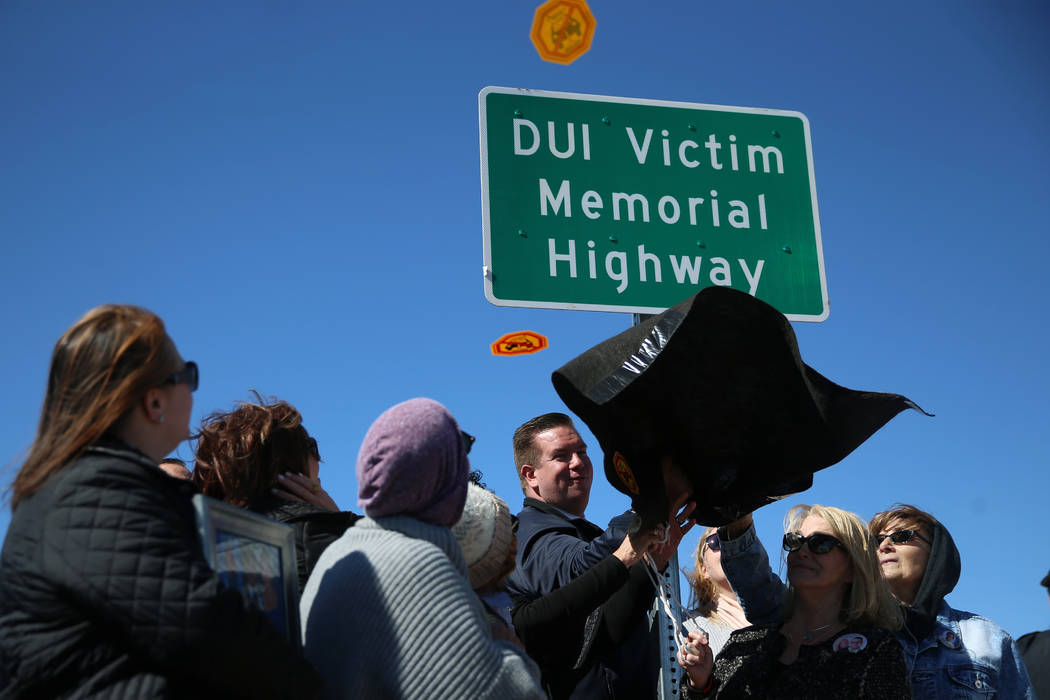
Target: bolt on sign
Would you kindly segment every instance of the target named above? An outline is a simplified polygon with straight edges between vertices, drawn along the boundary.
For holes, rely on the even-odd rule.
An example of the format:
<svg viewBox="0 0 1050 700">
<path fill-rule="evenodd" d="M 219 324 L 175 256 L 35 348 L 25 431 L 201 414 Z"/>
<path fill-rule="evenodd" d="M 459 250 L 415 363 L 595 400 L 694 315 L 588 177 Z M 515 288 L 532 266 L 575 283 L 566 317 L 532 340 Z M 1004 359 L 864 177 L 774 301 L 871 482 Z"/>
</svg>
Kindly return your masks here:
<svg viewBox="0 0 1050 700">
<path fill-rule="evenodd" d="M 506 334 L 491 345 L 492 355 L 509 356 L 535 353 L 548 347 L 548 338 L 538 333 L 530 331 L 520 331 Z"/>
<path fill-rule="evenodd" d="M 764 300 L 795 321 L 824 321 L 829 312 L 808 121 L 800 112 L 489 87 L 479 94 L 485 294 L 490 303 L 506 306 L 592 310 L 648 314 L 659 313 L 710 285 L 732 286 Z"/>
<path fill-rule="evenodd" d="M 536 9 L 530 35 L 531 39 L 539 54 L 544 60 L 567 65 L 574 61 L 590 49 L 595 29 L 595 19 L 585 0 L 548 0 Z"/>
</svg>

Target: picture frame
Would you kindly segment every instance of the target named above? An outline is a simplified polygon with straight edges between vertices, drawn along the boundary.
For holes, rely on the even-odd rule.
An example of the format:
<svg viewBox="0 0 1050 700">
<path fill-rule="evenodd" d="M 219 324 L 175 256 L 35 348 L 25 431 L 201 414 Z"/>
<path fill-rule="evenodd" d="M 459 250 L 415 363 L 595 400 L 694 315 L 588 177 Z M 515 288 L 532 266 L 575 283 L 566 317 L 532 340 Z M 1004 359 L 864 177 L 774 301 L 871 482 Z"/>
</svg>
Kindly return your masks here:
<svg viewBox="0 0 1050 700">
<path fill-rule="evenodd" d="M 263 516 L 215 499 L 198 494 L 192 498 L 204 557 L 226 587 L 238 589 L 249 604 L 264 613 L 288 642 L 296 649 L 302 651 L 298 604 L 298 587 L 294 532 L 292 527 Z"/>
</svg>

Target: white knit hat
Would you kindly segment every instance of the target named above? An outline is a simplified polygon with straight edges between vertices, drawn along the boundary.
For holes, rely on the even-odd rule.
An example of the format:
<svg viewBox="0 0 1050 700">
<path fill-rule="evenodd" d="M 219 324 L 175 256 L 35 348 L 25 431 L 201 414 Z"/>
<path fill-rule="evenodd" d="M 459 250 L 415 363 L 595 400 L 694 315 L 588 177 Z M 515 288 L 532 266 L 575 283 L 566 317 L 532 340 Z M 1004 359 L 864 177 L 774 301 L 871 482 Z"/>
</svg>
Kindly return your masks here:
<svg viewBox="0 0 1050 700">
<path fill-rule="evenodd" d="M 493 493 L 470 483 L 461 519 L 451 528 L 462 549 L 468 569 L 471 588 L 478 589 L 490 583 L 500 574 L 508 559 L 513 536 L 508 505 Z"/>
</svg>

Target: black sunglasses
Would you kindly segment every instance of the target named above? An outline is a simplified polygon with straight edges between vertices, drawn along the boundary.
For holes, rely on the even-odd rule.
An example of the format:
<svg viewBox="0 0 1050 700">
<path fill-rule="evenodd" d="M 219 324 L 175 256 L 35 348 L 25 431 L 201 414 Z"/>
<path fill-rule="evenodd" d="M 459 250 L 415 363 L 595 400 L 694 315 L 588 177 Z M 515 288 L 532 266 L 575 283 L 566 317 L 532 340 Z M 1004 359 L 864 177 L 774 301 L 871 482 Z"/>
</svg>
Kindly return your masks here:
<svg viewBox="0 0 1050 700">
<path fill-rule="evenodd" d="M 838 539 L 831 535 L 823 533 L 815 533 L 809 536 L 803 536 L 796 532 L 789 532 L 784 535 L 782 545 L 785 552 L 794 552 L 800 550 L 803 545 L 807 543 L 811 553 L 816 554 L 825 554 L 831 551 L 836 546 L 844 550 L 846 549 Z"/>
<path fill-rule="evenodd" d="M 197 390 L 199 383 L 199 373 L 197 364 L 192 361 L 187 361 L 181 370 L 169 376 L 164 383 L 173 384 L 179 384 L 186 383 L 192 392 Z"/>
<path fill-rule="evenodd" d="M 707 547 L 710 551 L 719 552 L 720 550 L 720 541 L 717 532 L 715 532 L 705 538 L 705 543 Z"/>
<path fill-rule="evenodd" d="M 460 431 L 463 442 L 465 453 L 469 454 L 474 443 L 476 438 L 465 431 L 462 430 Z"/>
<path fill-rule="evenodd" d="M 885 534 L 879 534 L 874 536 L 879 546 L 887 537 L 895 544 L 902 544 L 911 542 L 913 538 L 917 538 L 922 541 L 930 545 L 930 541 L 920 534 L 917 530 L 911 529 L 904 529 Z"/>
</svg>

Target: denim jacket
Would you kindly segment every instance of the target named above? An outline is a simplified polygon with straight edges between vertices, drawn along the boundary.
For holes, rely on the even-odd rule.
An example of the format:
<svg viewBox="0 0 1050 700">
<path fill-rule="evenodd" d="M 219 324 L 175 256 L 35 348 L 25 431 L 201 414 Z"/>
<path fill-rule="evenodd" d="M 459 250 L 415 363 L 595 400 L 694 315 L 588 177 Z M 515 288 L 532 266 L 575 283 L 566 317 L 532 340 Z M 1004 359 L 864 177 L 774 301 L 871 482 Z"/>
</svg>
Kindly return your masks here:
<svg viewBox="0 0 1050 700">
<path fill-rule="evenodd" d="M 910 678 L 913 697 L 920 699 L 978 698 L 983 699 L 999 698 L 1036 700 L 1021 657 L 1011 636 L 995 623 L 981 616 L 952 608 L 942 600 L 932 632 L 919 642 L 906 627 L 895 633 L 903 648 Z M 721 541 L 721 564 L 728 580 L 738 596 L 747 619 L 754 625 L 778 620 L 787 587 L 772 570 L 765 550 L 752 526 L 739 537 Z"/>
<path fill-rule="evenodd" d="M 942 602 L 933 632 L 918 643 L 906 628 L 896 633 L 903 648 L 911 676 L 912 691 L 915 698 L 1020 698 L 1036 700 L 1021 657 L 1011 636 L 995 623 L 981 616 L 952 608 L 946 602 Z"/>
</svg>

